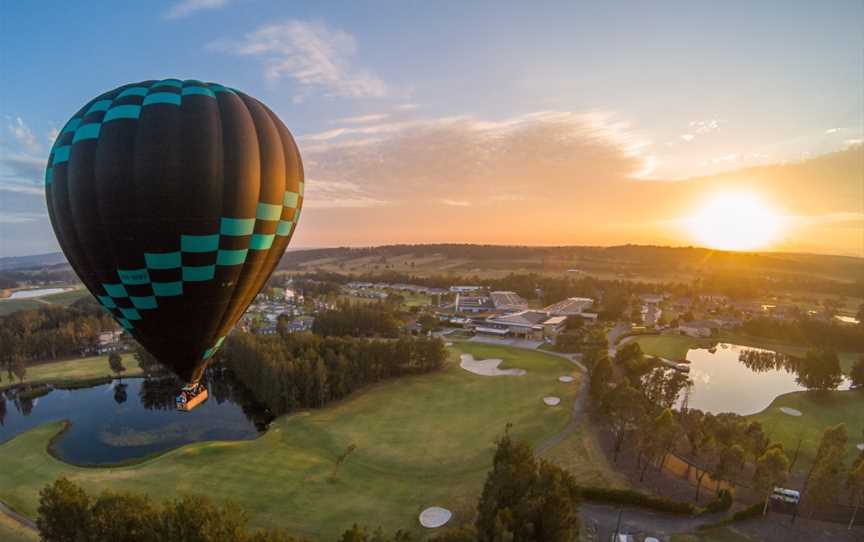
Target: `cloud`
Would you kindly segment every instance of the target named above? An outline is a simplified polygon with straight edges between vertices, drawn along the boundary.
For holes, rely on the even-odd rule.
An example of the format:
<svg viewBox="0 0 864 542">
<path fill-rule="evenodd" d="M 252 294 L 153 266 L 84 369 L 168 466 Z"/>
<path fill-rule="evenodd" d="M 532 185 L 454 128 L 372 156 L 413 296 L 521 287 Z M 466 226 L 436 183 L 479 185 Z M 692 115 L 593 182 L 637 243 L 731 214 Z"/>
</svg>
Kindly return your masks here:
<svg viewBox="0 0 864 542">
<path fill-rule="evenodd" d="M 164 17 L 167 19 L 178 19 L 186 17 L 203 10 L 211 10 L 223 8 L 227 5 L 229 0 L 183 0 L 174 4 L 165 12 Z"/>
<path fill-rule="evenodd" d="M 696 138 L 695 137 L 693 134 L 688 134 L 683 134 L 679 137 L 683 140 L 687 142 L 689 142 Z"/>
<path fill-rule="evenodd" d="M 322 89 L 327 96 L 359 98 L 364 97 L 382 97 L 388 95 L 388 86 L 372 72 L 351 65 L 351 59 L 357 52 L 356 40 L 351 34 L 328 26 L 323 23 L 289 20 L 284 22 L 263 25 L 238 40 L 223 40 L 212 42 L 207 46 L 213 50 L 228 52 L 235 55 L 259 58 L 264 63 L 266 79 L 277 81 L 287 77 L 294 80 L 304 91 L 294 98 L 302 100 L 311 89 Z"/>
<path fill-rule="evenodd" d="M 18 224 L 43 220 L 47 218 L 47 214 L 43 212 L 26 212 L 4 211 L 0 211 L 0 223 L 5 224 Z"/>
<path fill-rule="evenodd" d="M 6 171 L 5 175 L 26 180 L 33 182 L 38 182 L 44 178 L 47 156 L 43 158 L 38 158 L 27 154 L 19 153 L 11 153 L 3 152 L 0 156 L 0 164 Z M 0 172 L 0 176 L 3 176 L 3 172 Z"/>
<path fill-rule="evenodd" d="M 33 133 L 21 117 L 16 117 L 14 121 L 8 124 L 8 128 L 17 142 L 26 149 L 31 152 L 40 152 L 42 147 Z"/>
<path fill-rule="evenodd" d="M 334 123 L 353 124 L 367 124 L 372 122 L 376 122 L 387 119 L 390 115 L 386 113 L 382 113 L 380 114 L 370 114 L 359 116 L 347 117 L 339 119 Z"/>
<path fill-rule="evenodd" d="M 695 134 L 701 135 L 710 133 L 719 130 L 720 126 L 726 122 L 719 119 L 709 119 L 707 120 L 703 120 L 691 121 L 689 124 L 690 131 Z"/>
<path fill-rule="evenodd" d="M 48 143 L 49 145 L 53 145 L 56 140 L 58 135 L 59 135 L 60 131 L 56 126 L 52 126 L 47 135 Z"/>
<path fill-rule="evenodd" d="M 42 196 L 45 194 L 44 185 L 38 184 L 24 183 L 13 181 L 8 181 L 0 180 L 0 192 L 9 192 L 23 194 Z"/>
<path fill-rule="evenodd" d="M 401 111 L 411 111 L 415 110 L 419 108 L 419 105 L 414 103 L 403 103 L 405 104 L 400 104 L 394 107 L 394 110 Z"/>
<path fill-rule="evenodd" d="M 357 208 L 374 207 L 386 205 L 385 201 L 373 198 L 365 194 L 359 186 L 351 182 L 345 181 L 325 181 L 314 179 L 306 179 L 306 192 L 304 196 L 304 208 L 315 209 L 344 208 Z"/>
<path fill-rule="evenodd" d="M 448 206 L 459 207 L 467 207 L 472 205 L 470 201 L 461 200 L 441 199 L 440 202 L 441 203 Z"/>
</svg>

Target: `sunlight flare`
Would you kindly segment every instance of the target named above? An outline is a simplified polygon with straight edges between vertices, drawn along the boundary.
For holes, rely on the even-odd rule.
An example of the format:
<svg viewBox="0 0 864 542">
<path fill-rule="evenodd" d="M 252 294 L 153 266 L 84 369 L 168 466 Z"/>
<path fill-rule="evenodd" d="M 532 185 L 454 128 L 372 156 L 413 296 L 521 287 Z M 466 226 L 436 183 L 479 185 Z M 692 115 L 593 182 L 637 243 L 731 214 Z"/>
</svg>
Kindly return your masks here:
<svg viewBox="0 0 864 542">
<path fill-rule="evenodd" d="M 779 213 L 756 194 L 747 192 L 714 194 L 704 202 L 686 222 L 690 234 L 696 242 L 711 248 L 726 250 L 748 250 L 765 248 L 777 240 L 783 228 L 783 218 Z"/>
</svg>

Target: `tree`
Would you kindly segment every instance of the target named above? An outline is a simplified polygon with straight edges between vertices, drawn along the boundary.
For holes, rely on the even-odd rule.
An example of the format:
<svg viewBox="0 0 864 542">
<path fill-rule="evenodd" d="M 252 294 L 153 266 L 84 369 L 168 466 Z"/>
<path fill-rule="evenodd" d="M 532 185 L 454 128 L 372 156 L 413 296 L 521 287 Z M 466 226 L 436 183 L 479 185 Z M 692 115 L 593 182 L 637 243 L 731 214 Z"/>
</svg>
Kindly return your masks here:
<svg viewBox="0 0 864 542">
<path fill-rule="evenodd" d="M 803 493 L 807 498 L 812 498 L 817 506 L 824 504 L 829 501 L 840 489 L 842 462 L 845 455 L 848 442 L 848 431 L 844 423 L 827 427 L 824 431 L 812 465 L 805 480 Z"/>
<path fill-rule="evenodd" d="M 126 389 L 127 385 L 126 384 L 118 383 L 114 388 L 114 400 L 118 405 L 126 402 L 127 398 L 128 398 Z"/>
<path fill-rule="evenodd" d="M 856 388 L 864 388 L 864 356 L 861 356 L 855 363 L 852 368 L 849 375 L 851 382 L 851 387 Z"/>
<path fill-rule="evenodd" d="M 16 354 L 13 358 L 11 368 L 11 372 L 22 384 L 27 374 L 27 370 L 25 362 L 25 358 L 21 354 Z"/>
<path fill-rule="evenodd" d="M 122 380 L 122 373 L 126 370 L 122 362 L 122 357 L 116 352 L 111 352 L 108 357 L 108 361 L 110 369 L 113 372 Z"/>
<path fill-rule="evenodd" d="M 64 478 L 59 478 L 51 485 L 47 486 L 40 491 L 37 524 L 42 540 L 46 542 L 73 542 L 86 541 L 92 539 L 92 523 L 90 513 L 91 502 L 89 497 L 81 488 Z"/>
<path fill-rule="evenodd" d="M 637 428 L 646 411 L 644 397 L 642 393 L 627 384 L 620 384 L 606 394 L 602 408 L 609 418 L 611 428 L 615 436 L 615 441 L 613 461 L 617 462 L 617 458 L 627 433 Z"/>
<path fill-rule="evenodd" d="M 769 500 L 774 488 L 785 481 L 788 473 L 789 461 L 781 447 L 775 447 L 771 446 L 757 460 L 754 478 L 754 482 L 757 489 L 762 490 L 765 494 L 765 502 L 763 510 L 763 515 L 767 514 Z"/>
<path fill-rule="evenodd" d="M 796 381 L 801 385 L 809 389 L 824 391 L 836 389 L 842 383 L 843 375 L 836 352 L 829 350 L 821 350 L 817 352 L 808 351 L 804 359 L 800 361 Z"/>
<path fill-rule="evenodd" d="M 612 366 L 607 356 L 602 356 L 595 364 L 591 372 L 589 394 L 596 400 L 602 401 L 608 392 L 612 377 Z"/>
<path fill-rule="evenodd" d="M 721 487 L 721 482 L 726 481 L 731 482 L 734 478 L 733 473 L 740 471 L 744 466 L 746 459 L 746 453 L 743 447 L 738 444 L 725 447 L 720 451 L 717 463 L 711 477 L 717 482 L 717 490 L 719 494 Z"/>
<path fill-rule="evenodd" d="M 859 508 L 864 498 L 864 459 L 864 451 L 862 454 L 853 465 L 853 469 L 851 469 L 846 484 L 850 491 L 850 499 L 853 505 L 853 513 L 849 525 L 849 529 L 853 528 Z"/>
<path fill-rule="evenodd" d="M 143 347 L 136 343 L 134 350 L 134 356 L 139 366 L 144 373 L 148 375 L 161 369 L 162 367 L 156 358 L 144 349 Z"/>
</svg>

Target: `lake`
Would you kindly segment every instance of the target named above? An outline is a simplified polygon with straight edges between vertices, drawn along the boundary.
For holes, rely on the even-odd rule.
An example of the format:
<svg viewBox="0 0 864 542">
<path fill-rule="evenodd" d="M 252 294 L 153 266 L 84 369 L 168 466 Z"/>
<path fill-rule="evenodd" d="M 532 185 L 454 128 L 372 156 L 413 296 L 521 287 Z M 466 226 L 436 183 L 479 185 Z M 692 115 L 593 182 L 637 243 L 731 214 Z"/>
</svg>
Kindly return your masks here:
<svg viewBox="0 0 864 542">
<path fill-rule="evenodd" d="M 41 288 L 43 289 L 21 290 L 13 292 L 7 299 L 21 299 L 32 298 L 55 294 L 72 290 L 72 288 Z"/>
<path fill-rule="evenodd" d="M 768 368 L 758 371 L 752 370 L 738 359 L 742 350 L 768 351 L 726 343 L 719 343 L 716 348 L 708 349 L 701 348 L 689 350 L 686 357 L 690 364 L 690 377 L 693 381 L 688 402 L 689 407 L 713 413 L 730 412 L 745 415 L 755 414 L 767 408 L 778 395 L 807 389 L 796 383 L 796 374 L 783 368 Z M 839 389 L 848 389 L 850 383 L 846 379 Z"/>
<path fill-rule="evenodd" d="M 12 390 L 0 394 L 0 444 L 23 432 L 50 421 L 69 420 L 72 425 L 53 444 L 52 452 L 66 462 L 82 465 L 109 464 L 138 459 L 194 442 L 213 440 L 250 440 L 260 435 L 272 419 L 268 412 L 254 401 L 248 391 L 225 371 L 209 370 L 206 381 L 210 398 L 191 412 L 176 411 L 173 400 L 180 386 L 174 378 L 131 378 L 87 388 L 69 390 L 53 389 L 46 395 L 33 399 L 21 398 Z"/>
</svg>

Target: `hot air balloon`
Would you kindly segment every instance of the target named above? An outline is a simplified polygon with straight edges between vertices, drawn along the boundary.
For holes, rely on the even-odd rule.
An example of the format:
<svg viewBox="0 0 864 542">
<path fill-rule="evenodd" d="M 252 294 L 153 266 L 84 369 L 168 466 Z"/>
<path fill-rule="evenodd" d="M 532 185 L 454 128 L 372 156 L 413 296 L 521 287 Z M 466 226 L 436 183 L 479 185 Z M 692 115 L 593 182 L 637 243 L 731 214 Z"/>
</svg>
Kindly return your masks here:
<svg viewBox="0 0 864 542">
<path fill-rule="evenodd" d="M 51 149 L 45 178 L 47 206 L 54 232 L 71 266 L 97 300 L 143 347 L 186 382 L 184 398 L 198 395 L 201 375 L 222 342 L 270 276 L 287 247 L 299 219 L 302 205 L 304 178 L 300 155 L 292 136 L 276 114 L 259 101 L 233 88 L 192 80 L 169 79 L 126 84 L 88 101 L 65 125 Z"/>
</svg>

